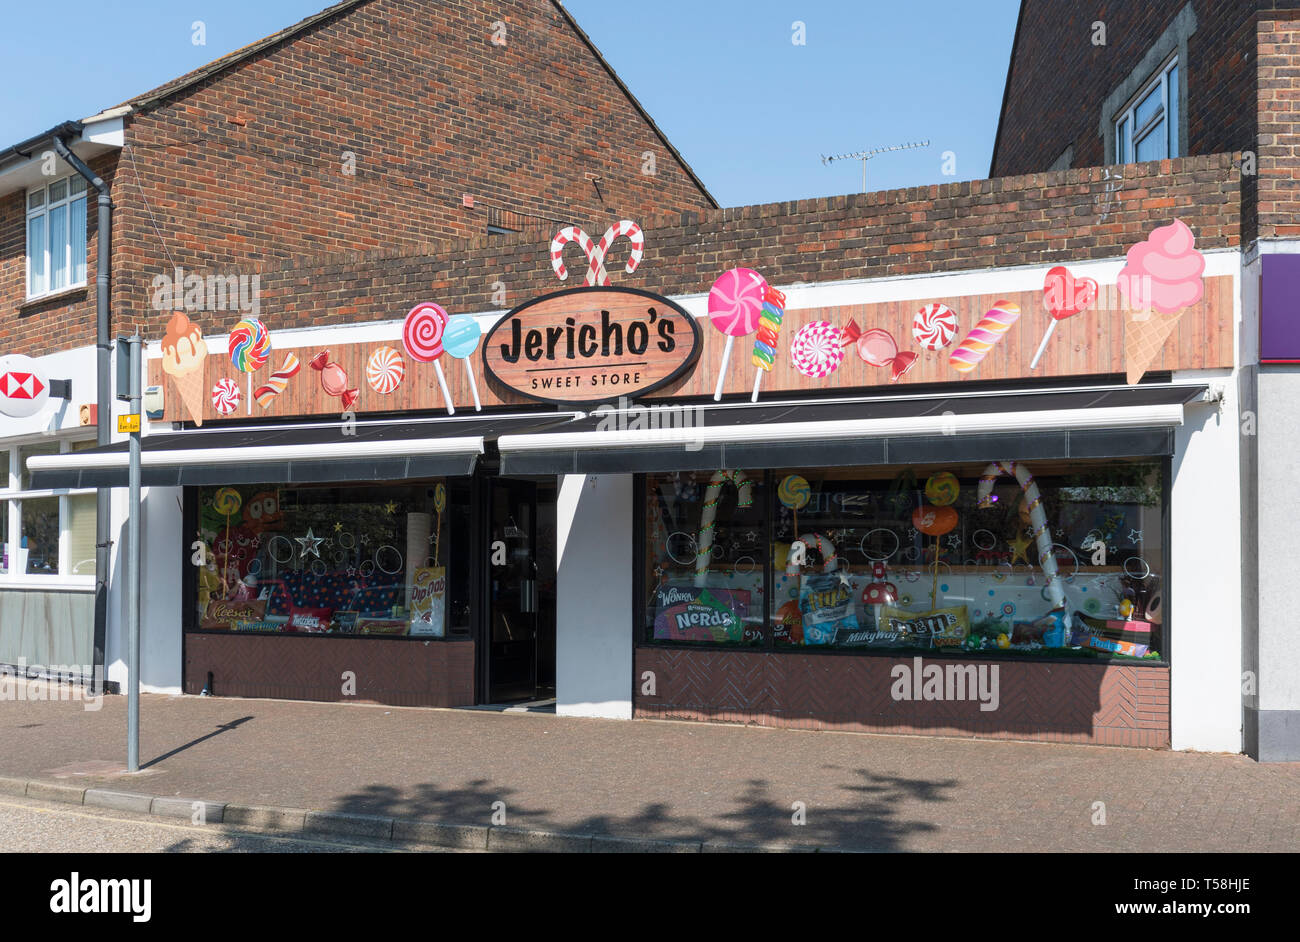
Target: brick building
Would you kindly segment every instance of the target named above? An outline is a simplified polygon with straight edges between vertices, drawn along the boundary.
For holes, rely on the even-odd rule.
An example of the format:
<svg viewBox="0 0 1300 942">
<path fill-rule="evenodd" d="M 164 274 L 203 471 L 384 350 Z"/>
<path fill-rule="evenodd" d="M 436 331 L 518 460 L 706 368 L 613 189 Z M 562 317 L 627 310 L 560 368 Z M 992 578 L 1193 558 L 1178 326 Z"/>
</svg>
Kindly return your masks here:
<svg viewBox="0 0 1300 942">
<path fill-rule="evenodd" d="M 1046 95 L 1040 107 L 1062 109 L 1055 141 L 1036 140 L 1029 88 L 1060 22 L 1025 4 L 990 180 L 759 206 L 719 208 L 558 5 L 520 2 L 507 19 L 504 50 L 492 42 L 499 13 L 464 2 L 444 21 L 393 26 L 397 3 L 347 3 L 87 124 L 78 147 L 114 177 L 114 329 L 139 317 L 149 348 L 143 683 L 162 690 L 449 706 L 522 700 L 574 715 L 682 717 L 785 725 L 1240 751 L 1280 759 L 1286 738 L 1243 735 L 1241 675 L 1258 644 L 1249 577 L 1255 439 L 1242 435 L 1258 368 L 1249 357 L 1261 310 L 1248 252 L 1258 206 L 1238 141 L 1197 112 L 1197 88 L 1227 94 L 1197 63 L 1226 63 L 1244 25 L 1227 11 L 1108 23 L 1108 47 L 1130 63 L 1105 67 L 1115 89 L 1153 56 L 1161 88 L 1191 88 L 1165 119 L 1204 145 L 1104 168 L 1097 122 Z M 93 366 L 90 297 L 27 303 L 23 288 L 31 180 L 6 202 L 0 337 L 55 376 Z M 73 417 L 50 405 L 8 438 L 13 492 L 62 503 L 62 557 L 81 539 L 74 501 L 123 479 L 123 445 L 79 451 Z M 6 526 L 24 569 L 0 576 L 0 658 L 53 659 L 29 623 L 35 595 L 51 613 L 86 583 L 33 572 L 25 498 Z M 201 277 L 256 279 L 258 310 L 155 309 L 150 295 L 175 264 Z M 1151 321 L 1153 254 L 1179 264 L 1178 306 Z M 412 76 L 398 45 L 442 35 L 448 65 Z M 117 606 L 110 604 L 109 677 L 125 677 Z M 479 89 L 467 114 L 439 110 L 443 86 Z M 177 370 L 179 344 L 198 327 L 209 353 Z M 601 244 L 584 250 L 553 240 L 574 224 Z M 401 83 L 428 83 L 430 101 L 417 115 Z M 423 169 L 410 154 L 427 148 L 447 163 Z M 231 164 L 259 168 L 255 183 L 229 177 Z M 499 107 L 512 118 L 500 127 L 474 122 Z M 67 446 L 38 437 L 50 425 L 66 429 Z M 655 176 L 642 173 L 644 152 L 657 153 Z M 1144 357 L 1136 343 L 1160 326 Z"/>
</svg>

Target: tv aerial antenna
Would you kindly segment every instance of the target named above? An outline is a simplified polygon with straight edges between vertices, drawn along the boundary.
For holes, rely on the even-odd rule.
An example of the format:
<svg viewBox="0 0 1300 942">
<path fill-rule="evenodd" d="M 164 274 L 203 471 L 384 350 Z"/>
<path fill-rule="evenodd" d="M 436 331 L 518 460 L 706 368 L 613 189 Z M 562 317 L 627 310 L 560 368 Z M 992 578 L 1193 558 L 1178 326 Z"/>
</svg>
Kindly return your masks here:
<svg viewBox="0 0 1300 942">
<path fill-rule="evenodd" d="M 874 157 L 884 153 L 926 147 L 930 144 L 929 140 L 914 142 L 878 148 L 851 153 L 831 156 L 821 156 L 822 165 L 828 165 L 836 161 L 847 159 L 853 159 L 862 161 L 862 192 L 867 193 L 867 162 Z"/>
</svg>

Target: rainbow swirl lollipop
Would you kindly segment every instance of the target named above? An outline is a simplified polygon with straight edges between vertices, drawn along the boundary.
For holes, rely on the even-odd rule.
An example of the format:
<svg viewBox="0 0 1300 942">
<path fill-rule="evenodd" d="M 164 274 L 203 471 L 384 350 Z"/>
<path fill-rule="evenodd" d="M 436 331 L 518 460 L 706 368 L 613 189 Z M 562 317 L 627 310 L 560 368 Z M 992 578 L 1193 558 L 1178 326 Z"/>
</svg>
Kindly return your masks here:
<svg viewBox="0 0 1300 942">
<path fill-rule="evenodd" d="M 248 383 L 247 410 L 250 415 L 254 398 L 252 390 L 252 373 L 264 366 L 271 355 L 271 340 L 269 331 L 257 317 L 239 320 L 229 334 L 228 349 L 232 365 L 241 372 L 249 374 Z"/>
</svg>

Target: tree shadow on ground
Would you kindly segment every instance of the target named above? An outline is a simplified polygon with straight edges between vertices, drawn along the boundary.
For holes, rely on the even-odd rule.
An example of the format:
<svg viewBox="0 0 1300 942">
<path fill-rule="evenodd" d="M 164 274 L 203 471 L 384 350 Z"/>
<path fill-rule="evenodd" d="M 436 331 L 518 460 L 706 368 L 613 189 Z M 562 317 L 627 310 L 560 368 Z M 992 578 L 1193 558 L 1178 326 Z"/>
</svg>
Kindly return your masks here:
<svg viewBox="0 0 1300 942">
<path fill-rule="evenodd" d="M 670 797 L 643 803 L 625 813 L 601 812 L 583 813 L 581 792 L 550 809 L 527 799 L 526 791 L 480 778 L 455 787 L 426 783 L 409 790 L 377 785 L 337 798 L 331 811 L 419 819 L 454 825 L 493 825 L 494 803 L 503 802 L 506 826 L 569 834 L 592 834 L 612 837 L 747 844 L 773 844 L 875 851 L 906 851 L 908 836 L 935 831 L 938 826 L 925 820 L 904 820 L 898 808 L 948 801 L 947 793 L 958 785 L 956 779 L 928 780 L 877 774 L 855 768 L 853 780 L 838 787 L 837 801 L 798 798 L 798 787 L 782 783 L 776 795 L 773 784 L 761 778 L 751 779 L 725 810 L 713 815 L 692 810 L 689 795 L 696 783 L 682 782 L 683 801 Z"/>
</svg>

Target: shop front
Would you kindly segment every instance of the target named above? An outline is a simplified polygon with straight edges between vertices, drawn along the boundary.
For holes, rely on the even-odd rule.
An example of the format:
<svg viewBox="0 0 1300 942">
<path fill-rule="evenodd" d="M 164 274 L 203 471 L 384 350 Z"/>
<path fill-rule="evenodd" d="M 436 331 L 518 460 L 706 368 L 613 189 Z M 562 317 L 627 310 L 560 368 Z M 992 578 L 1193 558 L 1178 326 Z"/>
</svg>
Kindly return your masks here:
<svg viewBox="0 0 1300 942">
<path fill-rule="evenodd" d="M 274 344 L 253 327 L 206 339 L 206 362 L 175 357 L 176 336 L 202 341 L 197 327 L 176 319 L 148 366 L 158 421 L 193 424 L 146 436 L 143 463 L 149 513 L 180 509 L 169 537 L 146 546 L 146 569 L 180 589 L 173 630 L 183 635 L 179 685 L 186 693 L 438 706 L 553 702 L 559 714 L 728 721 L 796 727 L 1068 741 L 1159 748 L 1211 740 L 1236 719 L 1176 694 L 1176 672 L 1197 679 L 1242 640 L 1238 597 L 1214 588 L 1235 550 L 1223 534 L 1240 530 L 1236 486 L 1233 324 L 1238 256 L 1219 252 L 1151 350 L 1138 349 L 1146 322 L 1128 323 L 1119 261 L 1081 262 L 1069 277 L 1092 288 L 1067 317 L 1057 317 L 1059 266 L 847 284 L 762 286 L 748 338 L 736 317 L 753 271 L 722 272 L 710 293 L 670 296 L 602 284 L 538 295 L 509 310 L 455 315 L 393 288 L 378 292 L 375 309 L 411 309 L 406 319 L 276 331 Z M 123 483 L 126 451 L 118 446 L 32 460 L 43 487 L 81 489 Z M 243 348 L 265 342 L 260 360 L 240 365 Z"/>
</svg>

